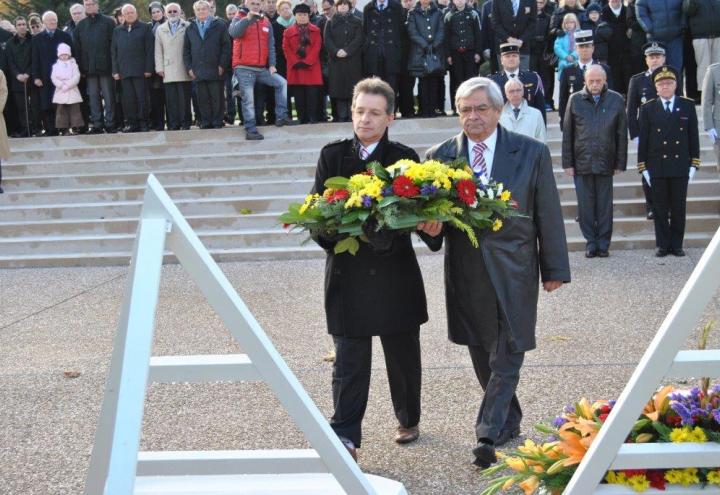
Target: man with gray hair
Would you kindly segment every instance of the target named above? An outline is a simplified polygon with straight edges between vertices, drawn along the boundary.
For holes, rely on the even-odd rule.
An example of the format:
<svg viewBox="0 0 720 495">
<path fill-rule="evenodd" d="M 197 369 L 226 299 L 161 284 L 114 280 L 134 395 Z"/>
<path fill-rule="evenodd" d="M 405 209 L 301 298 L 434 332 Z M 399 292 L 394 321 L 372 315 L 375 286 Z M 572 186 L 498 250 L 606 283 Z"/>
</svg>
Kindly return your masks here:
<svg viewBox="0 0 720 495">
<path fill-rule="evenodd" d="M 625 171 L 627 160 L 627 120 L 622 95 L 608 89 L 605 70 L 599 65 L 590 65 L 585 72 L 585 87 L 570 97 L 563 124 L 562 165 L 567 175 L 572 176 L 575 184 L 580 228 L 586 241 L 586 258 L 607 257 L 612 234 L 613 212 L 613 175 Z"/>
<path fill-rule="evenodd" d="M 498 125 L 503 107 L 503 97 L 499 87 L 489 78 L 475 77 L 460 84 L 456 94 L 456 106 L 463 132 L 429 149 L 425 157 L 446 162 L 466 159 L 479 179 L 501 182 L 517 203 L 521 216 L 507 218 L 499 231 L 478 233 L 479 248 L 472 247 L 465 234 L 446 224 L 430 246 L 438 251 L 445 239 L 445 285 L 449 340 L 468 347 L 475 373 L 485 393 L 476 421 L 476 446 L 473 450 L 476 465 L 484 469 L 497 461 L 495 449 L 519 435 L 522 412 L 515 393 L 525 352 L 536 347 L 535 332 L 540 277 L 545 291 L 552 292 L 571 280 L 564 223 L 549 150 L 543 142 L 506 130 Z"/>
<path fill-rule="evenodd" d="M 535 108 L 529 106 L 527 102 L 524 98 L 524 84 L 517 79 L 509 79 L 505 84 L 505 93 L 507 101 L 504 106 L 500 120 L 500 123 L 505 129 L 537 139 L 542 142 L 546 142 L 546 127 L 540 111 Z"/>
<path fill-rule="evenodd" d="M 69 8 L 69 12 L 71 16 L 71 20 L 67 23 L 63 30 L 70 35 L 73 39 L 75 41 L 74 33 L 79 22 L 86 17 L 86 12 L 85 8 L 83 4 L 75 3 Z"/>
</svg>

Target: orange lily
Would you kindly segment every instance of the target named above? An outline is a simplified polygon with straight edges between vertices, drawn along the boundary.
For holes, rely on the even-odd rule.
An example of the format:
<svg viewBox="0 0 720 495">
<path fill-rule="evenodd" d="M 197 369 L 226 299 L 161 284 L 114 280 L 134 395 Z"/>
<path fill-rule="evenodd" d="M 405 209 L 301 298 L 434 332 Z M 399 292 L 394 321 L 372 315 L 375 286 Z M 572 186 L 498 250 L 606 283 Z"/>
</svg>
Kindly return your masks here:
<svg viewBox="0 0 720 495">
<path fill-rule="evenodd" d="M 539 486 L 539 480 L 536 476 L 532 476 L 517 485 L 524 491 L 524 495 L 531 495 L 535 493 Z"/>
<path fill-rule="evenodd" d="M 674 391 L 674 387 L 668 385 L 656 392 L 653 398 L 648 402 L 643 411 L 643 413 L 649 420 L 656 421 L 659 419 L 659 415 L 665 412 L 668 406 L 669 402 L 668 396 Z"/>
</svg>

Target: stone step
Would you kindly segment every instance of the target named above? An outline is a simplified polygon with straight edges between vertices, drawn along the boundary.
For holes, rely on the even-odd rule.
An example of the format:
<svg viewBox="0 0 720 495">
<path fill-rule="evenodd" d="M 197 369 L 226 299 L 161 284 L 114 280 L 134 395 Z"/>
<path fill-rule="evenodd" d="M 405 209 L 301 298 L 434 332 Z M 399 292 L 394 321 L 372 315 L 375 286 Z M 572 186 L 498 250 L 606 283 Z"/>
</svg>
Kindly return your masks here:
<svg viewBox="0 0 720 495">
<path fill-rule="evenodd" d="M 9 268 L 53 266 L 123 265 L 129 263 L 131 251 L 120 252 L 78 252 L 64 253 L 5 255 L 0 253 L 0 268 Z M 245 261 L 256 261 L 280 259 L 299 259 L 324 257 L 326 253 L 312 243 L 302 246 L 271 248 L 250 248 L 210 249 L 211 254 L 217 262 Z M 651 249 L 655 247 L 654 234 L 629 236 L 613 235 L 611 250 L 636 249 Z M 689 233 L 685 236 L 684 247 L 706 248 L 712 237 L 713 233 Z M 586 241 L 580 237 L 568 238 L 568 248 L 572 251 L 584 251 Z M 425 246 L 415 242 L 415 250 L 420 255 L 431 254 Z M 173 254 L 167 253 L 164 259 L 166 263 L 178 262 Z"/>
</svg>

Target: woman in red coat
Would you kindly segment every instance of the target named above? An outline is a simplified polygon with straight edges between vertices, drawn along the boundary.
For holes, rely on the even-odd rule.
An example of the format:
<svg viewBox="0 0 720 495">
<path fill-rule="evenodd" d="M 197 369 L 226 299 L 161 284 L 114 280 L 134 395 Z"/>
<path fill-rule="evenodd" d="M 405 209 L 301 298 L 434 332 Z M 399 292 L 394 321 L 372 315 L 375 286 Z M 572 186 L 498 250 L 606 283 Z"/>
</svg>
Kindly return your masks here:
<svg viewBox="0 0 720 495">
<path fill-rule="evenodd" d="M 293 11 L 296 20 L 295 24 L 286 29 L 283 35 L 283 49 L 287 62 L 287 80 L 290 93 L 295 99 L 298 116 L 301 123 L 317 123 L 317 109 L 320 102 L 320 96 L 323 83 L 319 54 L 322 47 L 322 40 L 319 28 L 309 22 L 310 7 L 302 2 L 294 7 Z"/>
</svg>

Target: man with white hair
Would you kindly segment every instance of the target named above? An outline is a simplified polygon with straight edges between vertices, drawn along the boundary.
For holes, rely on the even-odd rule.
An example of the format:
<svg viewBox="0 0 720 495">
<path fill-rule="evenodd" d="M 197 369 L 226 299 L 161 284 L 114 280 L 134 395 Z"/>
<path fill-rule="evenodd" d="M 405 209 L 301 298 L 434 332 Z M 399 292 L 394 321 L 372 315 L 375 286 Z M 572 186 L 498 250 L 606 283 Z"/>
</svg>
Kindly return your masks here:
<svg viewBox="0 0 720 495">
<path fill-rule="evenodd" d="M 184 52 L 185 34 L 189 23 L 181 19 L 182 9 L 178 3 L 168 3 L 165 8 L 167 21 L 156 28 L 155 35 L 155 71 L 163 79 L 167 110 L 168 130 L 186 130 L 190 128 L 191 116 L 190 104 L 191 100 L 191 79 L 184 61 Z"/>
<path fill-rule="evenodd" d="M 45 135 L 53 136 L 57 135 L 55 124 L 55 107 L 52 101 L 54 90 L 54 86 L 51 80 L 52 67 L 57 62 L 57 48 L 60 43 L 68 44 L 74 51 L 72 39 L 70 35 L 58 29 L 58 19 L 56 14 L 50 10 L 41 15 L 44 29 L 33 37 L 31 41 L 32 51 L 32 77 L 34 85 L 39 88 L 43 125 L 45 129 Z"/>
<path fill-rule="evenodd" d="M 525 353 L 536 346 L 535 331 L 540 277 L 545 291 L 552 292 L 571 280 L 564 223 L 548 147 L 537 140 L 509 131 L 498 125 L 503 107 L 503 96 L 498 86 L 488 78 L 474 77 L 458 86 L 455 99 L 462 129 L 459 134 L 428 150 L 425 157 L 445 162 L 467 160 L 476 175 L 483 180 L 494 180 L 510 191 L 522 215 L 505 219 L 503 228 L 478 235 L 480 246 L 475 249 L 462 231 L 446 225 L 429 246 L 438 251 L 445 240 L 445 285 L 449 340 L 468 347 L 476 375 L 485 393 L 475 425 L 477 444 L 473 450 L 476 465 L 485 469 L 498 460 L 494 449 L 519 435 L 522 412 L 515 394 Z"/>
<path fill-rule="evenodd" d="M 148 81 L 155 69 L 154 65 L 154 38 L 151 25 L 139 21 L 136 8 L 130 4 L 125 4 L 121 11 L 126 21 L 115 28 L 111 45 L 113 78 L 122 82 L 122 106 L 127 125 L 122 132 L 148 131 Z"/>
<path fill-rule="evenodd" d="M 86 13 L 85 8 L 83 4 L 75 3 L 70 7 L 69 12 L 71 16 L 71 20 L 67 23 L 63 30 L 70 35 L 73 39 L 75 41 L 74 33 L 76 29 L 79 22 L 86 17 Z"/>
<path fill-rule="evenodd" d="M 626 170 L 627 158 L 627 119 L 622 95 L 607 88 L 607 76 L 603 67 L 599 65 L 590 65 L 585 72 L 585 87 L 570 97 L 563 124 L 562 165 L 566 173 L 574 178 L 580 227 L 586 242 L 586 258 L 607 257 L 612 235 L 613 215 L 613 176 Z"/>
<path fill-rule="evenodd" d="M 546 142 L 546 127 L 541 114 L 537 109 L 529 106 L 524 98 L 524 85 L 517 79 L 509 79 L 506 83 L 504 88 L 507 101 L 504 105 L 500 120 L 500 124 L 508 130 L 537 139 L 542 142 Z"/>
</svg>

